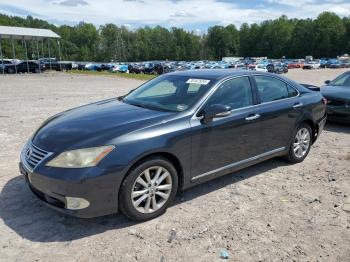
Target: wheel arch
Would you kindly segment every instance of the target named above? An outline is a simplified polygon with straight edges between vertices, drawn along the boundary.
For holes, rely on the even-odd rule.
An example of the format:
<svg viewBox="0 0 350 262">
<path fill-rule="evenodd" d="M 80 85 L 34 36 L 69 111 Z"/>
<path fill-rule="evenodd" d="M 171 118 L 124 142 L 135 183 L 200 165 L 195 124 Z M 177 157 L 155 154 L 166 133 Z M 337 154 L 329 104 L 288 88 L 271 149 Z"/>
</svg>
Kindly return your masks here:
<svg viewBox="0 0 350 262">
<path fill-rule="evenodd" d="M 312 142 L 313 144 L 316 140 L 318 132 L 318 125 L 314 123 L 315 122 L 310 119 L 306 119 L 304 120 L 299 124 L 305 124 L 309 125 L 312 131 Z"/>
<path fill-rule="evenodd" d="M 160 152 L 154 152 L 144 155 L 132 163 L 132 164 L 128 169 L 124 178 L 125 180 L 125 178 L 130 171 L 131 170 L 136 166 L 143 162 L 144 161 L 150 158 L 161 157 L 167 159 L 175 168 L 177 172 L 178 176 L 178 190 L 181 190 L 184 186 L 184 174 L 183 167 L 178 157 L 177 158 L 174 154 L 167 152 L 162 151 Z"/>
</svg>

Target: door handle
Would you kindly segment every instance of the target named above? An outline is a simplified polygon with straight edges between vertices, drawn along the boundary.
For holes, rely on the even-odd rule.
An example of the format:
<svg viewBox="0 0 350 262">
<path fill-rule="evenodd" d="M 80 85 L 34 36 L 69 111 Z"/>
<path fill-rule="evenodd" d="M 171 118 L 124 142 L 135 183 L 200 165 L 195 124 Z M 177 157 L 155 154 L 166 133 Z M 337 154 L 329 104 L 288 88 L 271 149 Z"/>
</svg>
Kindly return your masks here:
<svg viewBox="0 0 350 262">
<path fill-rule="evenodd" d="M 251 115 L 250 115 L 244 119 L 247 121 L 250 121 L 255 120 L 261 117 L 260 116 L 259 114 L 253 114 Z"/>
<path fill-rule="evenodd" d="M 293 107 L 294 108 L 298 108 L 303 106 L 303 103 L 299 102 L 298 102 L 294 104 Z"/>
</svg>

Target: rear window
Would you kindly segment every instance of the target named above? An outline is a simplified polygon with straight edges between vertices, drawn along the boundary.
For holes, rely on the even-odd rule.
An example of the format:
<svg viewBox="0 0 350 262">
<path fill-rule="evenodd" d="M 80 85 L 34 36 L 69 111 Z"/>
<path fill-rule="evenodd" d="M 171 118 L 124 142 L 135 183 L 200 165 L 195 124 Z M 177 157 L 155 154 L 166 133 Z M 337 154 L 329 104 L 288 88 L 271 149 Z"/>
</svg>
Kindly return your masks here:
<svg viewBox="0 0 350 262">
<path fill-rule="evenodd" d="M 267 76 L 255 76 L 259 96 L 262 103 L 276 101 L 278 100 L 296 96 L 298 93 L 297 91 L 286 83 L 276 78 Z"/>
</svg>

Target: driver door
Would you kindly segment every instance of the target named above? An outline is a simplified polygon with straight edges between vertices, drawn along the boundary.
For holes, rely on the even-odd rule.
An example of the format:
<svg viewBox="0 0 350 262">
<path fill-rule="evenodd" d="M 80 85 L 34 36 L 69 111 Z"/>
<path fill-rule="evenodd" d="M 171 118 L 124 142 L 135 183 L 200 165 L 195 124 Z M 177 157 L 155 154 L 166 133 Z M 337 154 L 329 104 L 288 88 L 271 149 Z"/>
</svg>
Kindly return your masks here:
<svg viewBox="0 0 350 262">
<path fill-rule="evenodd" d="M 191 170 L 192 180 L 203 178 L 220 171 L 224 171 L 239 162 L 258 155 L 262 153 L 262 148 L 260 145 L 260 122 L 259 115 L 255 112 L 256 108 L 254 105 L 256 102 L 253 98 L 253 89 L 249 77 L 239 77 L 228 80 L 221 84 L 206 102 L 200 111 L 214 104 L 220 104 L 230 106 L 232 110 L 230 115 L 220 118 L 215 118 L 208 123 L 204 123 L 195 117 L 192 120 L 192 147 Z"/>
</svg>

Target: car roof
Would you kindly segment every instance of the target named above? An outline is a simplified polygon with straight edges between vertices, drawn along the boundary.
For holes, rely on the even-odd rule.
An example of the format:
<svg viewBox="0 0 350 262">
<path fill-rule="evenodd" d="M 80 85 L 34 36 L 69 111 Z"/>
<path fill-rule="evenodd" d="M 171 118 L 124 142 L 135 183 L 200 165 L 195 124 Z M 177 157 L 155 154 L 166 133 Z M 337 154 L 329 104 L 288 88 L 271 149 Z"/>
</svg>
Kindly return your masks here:
<svg viewBox="0 0 350 262">
<path fill-rule="evenodd" d="M 175 75 L 192 77 L 201 78 L 217 79 L 218 80 L 226 78 L 232 76 L 251 75 L 257 73 L 256 71 L 246 70 L 223 69 L 196 69 L 194 70 L 179 71 L 170 73 L 166 74 L 168 75 Z M 268 75 L 268 73 L 258 72 L 259 75 L 260 74 L 264 74 Z"/>
</svg>

